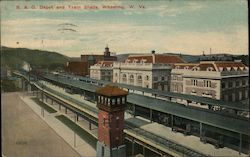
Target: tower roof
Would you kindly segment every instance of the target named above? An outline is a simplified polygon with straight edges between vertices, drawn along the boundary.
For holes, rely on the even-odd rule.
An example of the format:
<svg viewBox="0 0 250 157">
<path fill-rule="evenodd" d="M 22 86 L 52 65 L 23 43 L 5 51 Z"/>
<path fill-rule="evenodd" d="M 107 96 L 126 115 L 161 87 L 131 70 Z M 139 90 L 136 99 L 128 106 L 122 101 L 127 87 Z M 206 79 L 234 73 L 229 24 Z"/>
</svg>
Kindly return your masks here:
<svg viewBox="0 0 250 157">
<path fill-rule="evenodd" d="M 126 91 L 121 89 L 116 86 L 112 85 L 107 85 L 104 87 L 98 88 L 96 91 L 96 93 L 102 95 L 111 97 L 109 96 L 121 96 L 126 95 L 129 93 Z"/>
</svg>

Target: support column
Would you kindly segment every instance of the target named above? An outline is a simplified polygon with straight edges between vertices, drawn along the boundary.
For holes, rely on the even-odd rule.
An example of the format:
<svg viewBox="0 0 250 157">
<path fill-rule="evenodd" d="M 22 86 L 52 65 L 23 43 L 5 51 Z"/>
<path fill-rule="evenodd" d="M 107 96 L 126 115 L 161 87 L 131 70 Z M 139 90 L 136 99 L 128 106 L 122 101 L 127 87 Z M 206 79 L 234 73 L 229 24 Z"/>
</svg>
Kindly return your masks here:
<svg viewBox="0 0 250 157">
<path fill-rule="evenodd" d="M 203 127 L 202 123 L 200 123 L 200 140 L 202 137 L 202 133 Z"/>
<path fill-rule="evenodd" d="M 134 140 L 132 140 L 132 155 L 131 153 L 132 157 L 134 157 Z"/>
<path fill-rule="evenodd" d="M 96 101 L 96 95 L 94 93 L 94 101 Z"/>
<path fill-rule="evenodd" d="M 67 114 L 67 108 L 65 106 L 65 114 Z"/>
<path fill-rule="evenodd" d="M 238 134 L 240 135 L 239 140 L 240 140 L 239 143 L 239 154 L 241 154 L 242 150 L 242 134 Z"/>
<path fill-rule="evenodd" d="M 89 130 L 91 130 L 92 129 L 90 120 L 89 122 Z"/>
<path fill-rule="evenodd" d="M 51 103 L 53 106 L 53 99 L 51 99 Z"/>
<path fill-rule="evenodd" d="M 150 122 L 152 122 L 152 109 L 150 109 Z"/>
<path fill-rule="evenodd" d="M 85 90 L 83 93 L 84 99 L 85 99 L 86 94 Z"/>
<path fill-rule="evenodd" d="M 142 145 L 143 149 L 143 157 L 145 157 L 145 147 L 143 146 Z"/>
<path fill-rule="evenodd" d="M 76 116 L 76 121 L 79 121 L 79 117 L 77 113 Z"/>
<path fill-rule="evenodd" d="M 133 105 L 133 117 L 135 117 L 135 105 Z"/>
<path fill-rule="evenodd" d="M 173 125 L 174 117 L 175 116 L 171 115 L 171 127 L 173 131 Z"/>
<path fill-rule="evenodd" d="M 59 110 L 61 110 L 61 104 L 59 104 Z"/>
<path fill-rule="evenodd" d="M 42 102 L 44 102 L 44 95 L 42 90 L 41 95 Z"/>
<path fill-rule="evenodd" d="M 28 93 L 29 92 L 33 91 L 31 89 L 31 85 L 29 84 L 27 85 L 28 89 Z"/>
</svg>

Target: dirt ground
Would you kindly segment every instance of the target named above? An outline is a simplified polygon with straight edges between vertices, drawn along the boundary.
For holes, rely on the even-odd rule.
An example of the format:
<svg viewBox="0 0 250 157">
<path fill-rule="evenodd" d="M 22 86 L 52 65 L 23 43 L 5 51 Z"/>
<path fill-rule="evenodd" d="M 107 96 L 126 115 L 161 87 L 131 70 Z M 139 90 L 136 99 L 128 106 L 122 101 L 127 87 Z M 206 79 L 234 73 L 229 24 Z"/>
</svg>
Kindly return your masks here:
<svg viewBox="0 0 250 157">
<path fill-rule="evenodd" d="M 80 155 L 75 151 L 59 136 L 37 115 L 19 98 L 18 93 L 1 93 L 1 101 L 2 135 L 2 155 L 9 157 L 79 157 Z"/>
</svg>

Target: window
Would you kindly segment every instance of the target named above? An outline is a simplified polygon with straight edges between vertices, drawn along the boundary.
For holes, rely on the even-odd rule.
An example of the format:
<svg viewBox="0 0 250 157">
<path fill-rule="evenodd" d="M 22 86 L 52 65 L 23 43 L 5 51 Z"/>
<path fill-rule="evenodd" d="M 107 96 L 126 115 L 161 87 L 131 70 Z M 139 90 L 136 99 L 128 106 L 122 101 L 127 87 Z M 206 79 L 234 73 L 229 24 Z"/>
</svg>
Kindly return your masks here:
<svg viewBox="0 0 250 157">
<path fill-rule="evenodd" d="M 232 93 L 232 101 L 235 102 L 235 93 Z"/>
<path fill-rule="evenodd" d="M 149 76 L 147 74 L 146 79 L 147 80 L 149 80 Z"/>
<path fill-rule="evenodd" d="M 109 106 L 111 102 L 110 103 L 110 98 L 107 98 L 108 102 L 107 100 L 108 106 Z"/>
<path fill-rule="evenodd" d="M 165 79 L 164 75 L 163 77 L 162 75 L 161 80 L 164 81 Z"/>
<path fill-rule="evenodd" d="M 177 80 L 177 76 L 176 75 L 172 75 L 172 80 Z"/>
<path fill-rule="evenodd" d="M 134 76 L 132 75 L 130 75 L 130 83 L 134 83 Z"/>
<path fill-rule="evenodd" d="M 227 101 L 228 101 L 228 95 L 224 95 L 224 100 Z"/>
<path fill-rule="evenodd" d="M 225 87 L 225 82 L 222 82 L 221 86 L 223 90 Z"/>
<path fill-rule="evenodd" d="M 101 97 L 99 95 L 98 97 L 98 101 L 100 104 L 101 100 Z"/>
<path fill-rule="evenodd" d="M 236 86 L 237 88 L 240 84 L 240 82 L 238 81 L 236 81 Z"/>
<path fill-rule="evenodd" d="M 137 76 L 137 81 L 138 83 L 142 83 L 142 76 L 140 75 Z"/>
<path fill-rule="evenodd" d="M 116 99 L 114 99 L 116 98 L 112 99 L 112 105 L 115 105 Z"/>
<path fill-rule="evenodd" d="M 211 87 L 211 81 L 204 80 L 203 82 L 203 86 L 206 87 Z"/>
<path fill-rule="evenodd" d="M 240 90 L 239 95 L 239 100 L 242 100 L 242 92 Z"/>
<path fill-rule="evenodd" d="M 158 81 L 158 77 L 154 77 L 154 81 Z"/>
<path fill-rule="evenodd" d="M 117 98 L 117 104 L 120 104 L 121 102 L 121 98 Z"/>
<path fill-rule="evenodd" d="M 228 86 L 230 87 L 228 88 L 232 88 L 233 86 L 233 82 L 229 82 Z"/>
<path fill-rule="evenodd" d="M 197 86 L 197 80 L 192 79 L 191 82 L 193 86 Z"/>
<path fill-rule="evenodd" d="M 245 86 L 246 85 L 246 81 L 244 79 L 242 82 L 242 86 Z"/>
<path fill-rule="evenodd" d="M 125 101 L 125 97 L 122 97 L 122 104 L 123 104 L 127 103 Z"/>
</svg>

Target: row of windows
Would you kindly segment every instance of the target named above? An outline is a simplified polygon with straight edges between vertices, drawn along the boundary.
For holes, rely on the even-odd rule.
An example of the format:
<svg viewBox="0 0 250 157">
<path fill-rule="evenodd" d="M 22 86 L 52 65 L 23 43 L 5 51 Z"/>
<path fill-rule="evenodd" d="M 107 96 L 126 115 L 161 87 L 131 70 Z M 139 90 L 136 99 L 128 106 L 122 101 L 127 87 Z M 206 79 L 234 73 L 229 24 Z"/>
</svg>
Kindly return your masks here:
<svg viewBox="0 0 250 157">
<path fill-rule="evenodd" d="M 167 80 L 167 76 L 166 78 L 163 76 L 159 77 L 154 77 L 153 80 L 156 81 L 163 81 Z"/>
<path fill-rule="evenodd" d="M 107 74 L 105 75 L 111 75 L 111 72 L 101 72 L 102 76 L 103 75 Z"/>
<path fill-rule="evenodd" d="M 98 103 L 104 104 L 109 105 L 107 106 L 118 104 L 122 104 L 120 103 L 125 104 L 126 102 L 126 98 L 124 97 L 118 98 L 120 97 L 116 98 L 111 98 L 113 99 L 101 96 L 98 96 Z"/>
<path fill-rule="evenodd" d="M 209 80 L 203 80 L 203 84 L 202 87 L 211 87 L 211 81 Z M 196 86 L 198 86 L 198 80 L 194 79 L 191 79 L 191 85 Z"/>
<path fill-rule="evenodd" d="M 226 101 L 231 101 L 244 100 L 248 98 L 248 90 L 244 90 L 246 91 L 241 91 L 233 93 L 223 95 L 222 99 Z"/>
<path fill-rule="evenodd" d="M 241 80 L 243 81 L 238 80 L 236 81 L 223 82 L 222 81 L 221 86 L 223 89 L 226 88 L 230 88 L 244 86 L 248 85 L 248 80 Z"/>
<path fill-rule="evenodd" d="M 176 80 L 181 81 L 183 80 L 182 76 L 174 75 L 172 75 L 171 78 L 172 80 Z"/>
<path fill-rule="evenodd" d="M 142 80 L 142 76 L 140 75 L 138 75 L 137 78 L 137 80 Z M 123 74 L 122 77 L 123 79 L 127 79 L 127 75 L 125 74 Z M 135 79 L 134 78 L 134 75 L 130 75 L 129 78 L 131 80 Z M 149 80 L 150 78 L 147 74 L 145 77 L 145 80 Z M 117 73 L 114 75 L 117 76 Z"/>
</svg>

